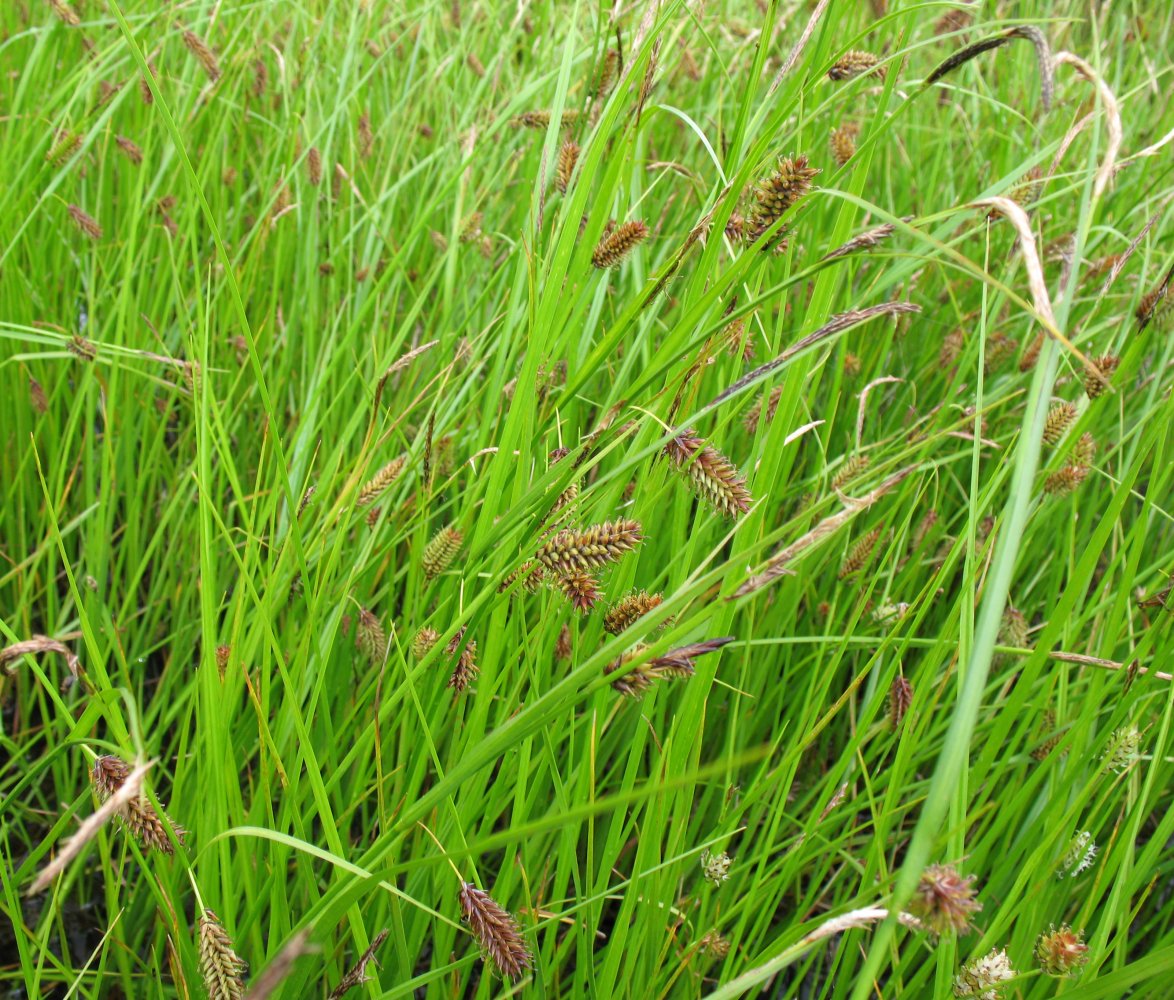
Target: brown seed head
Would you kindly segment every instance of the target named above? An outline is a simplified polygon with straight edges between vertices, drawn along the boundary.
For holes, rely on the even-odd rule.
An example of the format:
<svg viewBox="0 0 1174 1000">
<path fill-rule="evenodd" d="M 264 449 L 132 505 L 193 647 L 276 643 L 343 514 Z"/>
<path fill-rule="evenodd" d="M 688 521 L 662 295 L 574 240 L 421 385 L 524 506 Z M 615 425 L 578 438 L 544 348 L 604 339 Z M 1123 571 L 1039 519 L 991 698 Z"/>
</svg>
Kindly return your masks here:
<svg viewBox="0 0 1174 1000">
<path fill-rule="evenodd" d="M 166 827 L 146 796 L 138 796 L 128 801 L 117 814 L 121 823 L 145 849 L 153 849 L 168 855 L 172 854 L 174 849 Z M 90 778 L 100 798 L 105 799 L 121 788 L 131 772 L 130 765 L 113 754 L 97 757 Z M 169 821 L 176 838 L 182 845 L 186 831 L 179 825 Z"/>
<path fill-rule="evenodd" d="M 696 495 L 710 503 L 720 515 L 735 519 L 749 510 L 752 497 L 737 469 L 726 457 L 709 445 L 689 428 L 670 440 L 664 450 L 672 465 L 686 475 L 689 486 Z"/>
<path fill-rule="evenodd" d="M 77 13 L 65 0 L 49 0 L 49 4 L 54 13 L 62 22 L 68 26 L 78 26 L 80 23 L 80 19 Z"/>
<path fill-rule="evenodd" d="M 649 237 L 649 228 L 643 221 L 635 220 L 621 224 L 601 239 L 593 252 L 592 259 L 593 266 L 599 269 L 611 268 L 620 264 L 632 251 L 635 247 Z"/>
<path fill-rule="evenodd" d="M 881 535 L 883 528 L 879 526 L 872 529 L 864 535 L 851 547 L 842 563 L 838 573 L 838 579 L 842 580 L 859 571 L 868 563 L 877 542 Z"/>
<path fill-rule="evenodd" d="M 1044 334 L 1041 330 L 1036 336 L 1025 351 L 1019 362 L 1018 368 L 1022 372 L 1026 372 L 1034 369 L 1037 362 L 1044 343 Z"/>
<path fill-rule="evenodd" d="M 555 577 L 553 583 L 575 609 L 585 613 L 591 610 L 599 600 L 601 595 L 598 579 L 592 574 L 585 571 L 578 570 Z"/>
<path fill-rule="evenodd" d="M 677 648 L 629 669 L 610 683 L 613 689 L 627 697 L 638 698 L 650 689 L 656 681 L 664 679 L 687 679 L 695 674 L 694 658 L 712 652 L 732 641 L 734 637 L 722 637 Z M 614 661 L 605 668 L 605 674 L 618 673 L 639 656 L 644 647 L 640 646 Z"/>
<path fill-rule="evenodd" d="M 227 669 L 231 653 L 231 646 L 227 644 L 222 644 L 216 647 L 215 657 L 218 673 L 222 682 L 225 678 Z"/>
<path fill-rule="evenodd" d="M 604 630 L 613 635 L 617 635 L 633 625 L 638 619 L 647 614 L 663 602 L 663 597 L 660 593 L 652 594 L 640 590 L 625 596 L 609 608 L 604 620 Z"/>
<path fill-rule="evenodd" d="M 252 61 L 252 70 L 253 76 L 252 93 L 255 98 L 261 98 L 265 93 L 268 87 L 269 78 L 269 74 L 266 62 L 260 55 Z"/>
<path fill-rule="evenodd" d="M 1082 932 L 1073 931 L 1068 924 L 1064 924 L 1058 929 L 1051 927 L 1049 932 L 1040 936 L 1035 947 L 1035 956 L 1043 971 L 1050 976 L 1061 977 L 1073 975 L 1088 962 L 1089 948 L 1084 942 Z"/>
<path fill-rule="evenodd" d="M 383 929 L 372 940 L 371 944 L 363 953 L 354 966 L 349 969 L 329 995 L 327 1000 L 339 1000 L 350 990 L 367 982 L 371 978 L 366 971 L 368 965 L 373 961 L 376 952 L 388 936 L 390 931 Z"/>
<path fill-rule="evenodd" d="M 75 204 L 69 204 L 68 213 L 79 230 L 93 241 L 101 238 L 103 234 L 102 228 L 96 220 Z"/>
<path fill-rule="evenodd" d="M 849 80 L 872 71 L 883 79 L 885 75 L 885 67 L 879 66 L 879 57 L 872 53 L 860 50 L 850 50 L 845 52 L 829 70 L 828 75 L 829 79 L 837 81 Z"/>
<path fill-rule="evenodd" d="M 307 153 L 306 164 L 307 175 L 309 182 L 312 186 L 317 186 L 321 183 L 322 177 L 322 163 L 320 151 L 315 147 L 311 147 Z"/>
<path fill-rule="evenodd" d="M 214 82 L 220 78 L 221 70 L 214 52 L 200 37 L 190 30 L 184 30 L 183 35 L 184 44 L 195 57 L 210 80 Z"/>
<path fill-rule="evenodd" d="M 1046 419 L 1042 438 L 1045 443 L 1055 445 L 1061 440 L 1078 415 L 1077 407 L 1071 403 L 1066 402 L 1055 405 L 1050 409 Z"/>
<path fill-rule="evenodd" d="M 39 382 L 31 376 L 28 376 L 28 383 L 30 403 L 37 412 L 42 414 L 48 411 L 49 406 L 47 397 L 43 388 Z"/>
<path fill-rule="evenodd" d="M 532 966 L 532 958 L 515 918 L 495 902 L 488 893 L 467 882 L 463 883 L 458 898 L 463 917 L 480 946 L 484 955 L 492 961 L 501 975 L 508 979 L 516 979 Z"/>
<path fill-rule="evenodd" d="M 569 626 L 563 624 L 556 642 L 555 655 L 558 660 L 566 661 L 570 661 L 573 652 L 571 632 Z"/>
<path fill-rule="evenodd" d="M 470 639 L 461 650 L 447 684 L 458 695 L 466 690 L 471 682 L 478 675 L 478 669 L 475 658 L 477 646 L 475 640 Z M 463 637 L 464 628 L 445 649 L 450 653 L 455 651 L 456 646 Z"/>
<path fill-rule="evenodd" d="M 569 186 L 580 151 L 580 145 L 573 140 L 567 140 L 560 148 L 556 164 L 556 187 L 560 192 L 565 194 Z"/>
<path fill-rule="evenodd" d="M 1072 493 L 1084 482 L 1090 472 L 1089 467 L 1084 465 L 1070 464 L 1051 474 L 1045 479 L 1044 490 L 1048 495 L 1063 496 Z"/>
<path fill-rule="evenodd" d="M 244 996 L 244 983 L 243 976 L 248 966 L 235 952 L 232 941 L 214 913 L 206 909 L 199 922 L 199 950 L 201 974 L 210 1000 L 241 1000 Z"/>
<path fill-rule="evenodd" d="M 846 486 L 860 478 L 869 467 L 872 459 L 866 454 L 857 453 L 850 456 L 845 460 L 831 480 L 830 487 L 833 492 L 843 490 Z"/>
<path fill-rule="evenodd" d="M 811 190 L 812 179 L 820 173 L 820 169 L 810 167 L 806 156 L 801 156 L 780 158 L 776 171 L 759 185 L 756 195 L 756 206 L 749 225 L 748 240 L 757 240 L 779 219 Z"/>
<path fill-rule="evenodd" d="M 370 504 L 399 477 L 406 462 L 406 456 L 399 456 L 380 469 L 378 473 L 360 489 L 356 502 L 356 507 L 363 507 Z"/>
<path fill-rule="evenodd" d="M 998 644 L 1022 649 L 1027 647 L 1028 639 L 1028 621 L 1021 611 L 1012 607 L 1008 607 L 1004 610 L 998 637 Z"/>
<path fill-rule="evenodd" d="M 891 727 L 895 730 L 899 728 L 911 704 L 913 696 L 913 689 L 909 682 L 899 674 L 892 683 L 889 694 L 889 719 Z"/>
<path fill-rule="evenodd" d="M 445 526 L 427 543 L 420 561 L 426 580 L 432 580 L 447 569 L 459 551 L 463 543 L 463 533 L 450 526 Z"/>
<path fill-rule="evenodd" d="M 604 567 L 608 563 L 616 561 L 638 544 L 643 538 L 640 522 L 632 520 L 621 520 L 592 526 L 581 531 L 561 530 L 536 553 L 537 561 L 557 575 L 564 575 L 577 571 L 588 571 Z"/>
<path fill-rule="evenodd" d="M 970 917 L 983 909 L 975 897 L 974 883 L 975 875 L 961 876 L 952 865 L 935 864 L 924 870 L 910 905 L 910 910 L 934 933 L 939 935 L 950 930 L 960 933 L 966 932 L 969 928 Z"/>
<path fill-rule="evenodd" d="M 530 111 L 522 114 L 511 120 L 510 124 L 515 127 L 520 127 L 537 130 L 545 130 L 551 122 L 551 111 Z M 578 120 L 580 112 L 576 109 L 568 109 L 563 111 L 559 125 L 564 128 L 571 126 Z"/>
<path fill-rule="evenodd" d="M 369 112 L 364 111 L 359 118 L 357 126 L 357 140 L 359 155 L 364 158 L 369 158 L 373 152 L 374 144 L 374 135 Z"/>
<path fill-rule="evenodd" d="M 137 165 L 141 164 L 143 157 L 142 150 L 135 143 L 125 136 L 118 135 L 115 139 L 116 144 L 133 165 Z"/>
<path fill-rule="evenodd" d="M 830 131 L 829 146 L 832 157 L 838 166 L 842 167 L 856 154 L 856 141 L 859 134 L 859 126 L 854 123 L 846 123 Z"/>
<path fill-rule="evenodd" d="M 1110 379 L 1119 366 L 1121 358 L 1112 354 L 1105 354 L 1094 359 L 1094 363 L 1106 379 Z M 1085 392 L 1089 399 L 1097 398 L 1107 390 L 1105 385 L 1092 372 L 1086 372 L 1084 379 Z"/>
<path fill-rule="evenodd" d="M 1062 735 L 1056 731 L 1056 715 L 1053 710 L 1047 709 L 1042 714 L 1038 731 L 1041 741 L 1031 752 L 1032 757 L 1039 762 L 1046 759 L 1059 742 Z"/>
<path fill-rule="evenodd" d="M 93 343 L 83 336 L 79 334 L 75 334 L 67 345 L 67 349 L 82 361 L 93 362 L 97 356 L 97 348 Z"/>
<path fill-rule="evenodd" d="M 476 77 L 481 78 L 485 77 L 485 68 L 483 63 L 475 53 L 470 52 L 466 58 L 466 64 Z"/>
<path fill-rule="evenodd" d="M 761 418 L 765 402 L 766 420 L 768 424 L 773 421 L 784 387 L 780 385 L 773 388 L 768 395 L 764 392 L 755 402 L 749 410 L 743 420 L 744 428 L 749 435 L 755 433 Z"/>
</svg>

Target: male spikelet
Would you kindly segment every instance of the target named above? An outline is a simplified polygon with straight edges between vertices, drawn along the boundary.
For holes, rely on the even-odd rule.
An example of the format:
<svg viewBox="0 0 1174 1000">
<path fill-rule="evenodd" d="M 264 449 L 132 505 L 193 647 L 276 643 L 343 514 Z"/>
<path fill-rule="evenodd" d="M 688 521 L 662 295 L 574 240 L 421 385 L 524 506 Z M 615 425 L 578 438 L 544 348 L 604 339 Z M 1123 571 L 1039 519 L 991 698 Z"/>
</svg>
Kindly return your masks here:
<svg viewBox="0 0 1174 1000">
<path fill-rule="evenodd" d="M 870 72 L 874 73 L 883 79 L 885 75 L 885 67 L 879 65 L 880 59 L 876 54 L 861 50 L 847 50 L 828 71 L 828 78 L 835 81 L 849 80 Z"/>
<path fill-rule="evenodd" d="M 362 486 L 356 500 L 356 507 L 364 507 L 370 504 L 396 480 L 402 471 L 406 461 L 406 456 L 399 456 L 388 463 L 378 471 L 374 477 Z"/>
<path fill-rule="evenodd" d="M 640 542 L 643 537 L 640 523 L 633 520 L 621 520 L 594 525 L 580 531 L 567 529 L 559 532 L 536 552 L 535 559 L 557 575 L 565 575 L 578 571 L 588 571 L 604 567 L 608 563 L 616 561 Z"/>
<path fill-rule="evenodd" d="M 752 501 L 752 497 L 737 469 L 725 456 L 707 444 L 690 428 L 675 437 L 665 446 L 664 452 L 674 467 L 685 474 L 690 487 L 695 494 L 709 503 L 721 515 L 735 519 L 748 511 Z"/>
<path fill-rule="evenodd" d="M 507 979 L 517 979 L 532 966 L 532 956 L 522 936 L 516 919 L 492 899 L 489 893 L 468 882 L 463 882 L 458 897 L 463 918 L 482 949 L 483 955 L 491 961 L 501 975 Z"/>
<path fill-rule="evenodd" d="M 757 240 L 788 210 L 810 191 L 812 179 L 820 173 L 820 169 L 810 167 L 806 156 L 780 158 L 776 171 L 760 184 L 756 193 L 756 206 L 749 224 L 748 238 L 752 241 Z"/>
<path fill-rule="evenodd" d="M 99 240 L 103 234 L 103 230 L 97 221 L 78 206 L 70 203 L 67 210 L 73 222 L 84 235 L 93 240 Z"/>
<path fill-rule="evenodd" d="M 722 637 L 679 647 L 628 670 L 610 683 L 613 689 L 627 697 L 638 698 L 650 689 L 656 681 L 664 679 L 687 679 L 695 674 L 694 659 L 714 651 L 734 640 L 734 637 Z M 641 653 L 643 647 L 637 647 L 605 667 L 605 675 L 619 672 Z"/>
<path fill-rule="evenodd" d="M 859 126 L 854 123 L 846 123 L 833 129 L 830 134 L 829 146 L 832 157 L 838 166 L 842 167 L 856 154 L 856 141 L 859 134 Z"/>
<path fill-rule="evenodd" d="M 244 996 L 244 983 L 243 976 L 248 966 L 235 952 L 232 941 L 212 910 L 205 910 L 199 921 L 199 946 L 200 968 L 209 1000 L 241 1000 Z"/>
<path fill-rule="evenodd" d="M 424 571 L 425 579 L 430 581 L 445 571 L 458 553 L 463 543 L 463 534 L 458 530 L 450 526 L 445 526 L 426 545 L 421 560 L 421 565 Z"/>
<path fill-rule="evenodd" d="M 321 183 L 322 177 L 322 165 L 321 154 L 317 147 L 311 147 L 307 153 L 306 164 L 307 178 L 310 184 L 316 187 Z"/>
<path fill-rule="evenodd" d="M 118 814 L 120 822 L 143 847 L 169 855 L 175 850 L 162 820 L 146 796 L 140 795 L 128 801 Z M 91 780 L 100 798 L 104 800 L 122 787 L 131 772 L 130 766 L 119 757 L 111 755 L 98 756 L 90 775 Z M 177 840 L 182 844 L 186 833 L 182 827 L 168 820 Z"/>
<path fill-rule="evenodd" d="M 882 533 L 883 528 L 879 526 L 872 529 L 860 538 L 849 550 L 838 572 L 838 579 L 843 580 L 862 569 L 868 563 L 874 548 Z"/>
<path fill-rule="evenodd" d="M 183 35 L 184 44 L 195 57 L 210 80 L 215 83 L 221 76 L 221 70 L 216 55 L 203 39 L 190 30 L 184 30 Z"/>
<path fill-rule="evenodd" d="M 605 234 L 595 248 L 592 255 L 592 265 L 598 269 L 605 269 L 617 266 L 630 254 L 635 247 L 649 237 L 649 227 L 643 221 L 634 220 L 620 225 L 610 232 Z"/>
<path fill-rule="evenodd" d="M 891 727 L 895 730 L 899 728 L 912 702 L 913 690 L 907 679 L 899 674 L 892 683 L 889 694 L 889 720 Z"/>
<path fill-rule="evenodd" d="M 910 911 L 932 932 L 938 935 L 950 930 L 960 933 L 968 931 L 971 915 L 981 910 L 982 906 L 975 898 L 974 875 L 961 876 L 952 865 L 934 864 L 924 871 L 909 906 Z"/>
<path fill-rule="evenodd" d="M 1112 354 L 1105 354 L 1094 359 L 1094 363 L 1106 379 L 1111 379 L 1112 374 L 1116 371 L 1120 363 L 1120 358 Z M 1107 391 L 1105 384 L 1091 372 L 1086 372 L 1084 378 L 1084 388 L 1089 399 L 1097 398 Z"/>
<path fill-rule="evenodd" d="M 1042 436 L 1043 441 L 1052 446 L 1059 442 L 1077 417 L 1077 407 L 1071 403 L 1065 402 L 1053 406 L 1049 411 L 1045 421 L 1045 426 Z"/>
<path fill-rule="evenodd" d="M 559 192 L 565 194 L 569 186 L 580 151 L 580 145 L 573 140 L 567 140 L 560 148 L 556 164 L 556 186 Z"/>
<path fill-rule="evenodd" d="M 650 594 L 641 589 L 625 596 L 610 607 L 604 618 L 604 630 L 613 635 L 617 635 L 633 625 L 640 618 L 652 611 L 664 601 L 660 593 Z"/>
</svg>

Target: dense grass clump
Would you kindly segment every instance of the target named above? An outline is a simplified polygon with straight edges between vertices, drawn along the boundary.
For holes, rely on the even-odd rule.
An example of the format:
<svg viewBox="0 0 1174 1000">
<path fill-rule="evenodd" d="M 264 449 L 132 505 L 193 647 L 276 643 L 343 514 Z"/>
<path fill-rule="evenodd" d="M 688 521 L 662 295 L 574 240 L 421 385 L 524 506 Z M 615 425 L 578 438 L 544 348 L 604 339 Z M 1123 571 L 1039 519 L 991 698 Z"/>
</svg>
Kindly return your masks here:
<svg viewBox="0 0 1174 1000">
<path fill-rule="evenodd" d="M 666 1 L 633 4 L 243 0 L 4 0 L 0 25 L 0 995 L 16 997 L 832 997 L 1165 997 L 1174 978 L 1174 598 L 1174 345 L 1168 289 L 1174 270 L 1174 26 L 1163 4 Z"/>
</svg>

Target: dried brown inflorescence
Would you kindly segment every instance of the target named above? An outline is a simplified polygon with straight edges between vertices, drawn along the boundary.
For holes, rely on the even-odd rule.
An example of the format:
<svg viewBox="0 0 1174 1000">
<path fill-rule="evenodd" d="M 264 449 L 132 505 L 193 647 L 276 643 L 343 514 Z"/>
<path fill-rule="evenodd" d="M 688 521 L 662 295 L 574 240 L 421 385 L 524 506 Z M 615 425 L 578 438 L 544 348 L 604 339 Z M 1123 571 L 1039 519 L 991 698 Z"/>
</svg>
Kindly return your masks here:
<svg viewBox="0 0 1174 1000">
<path fill-rule="evenodd" d="M 116 144 L 131 163 L 137 166 L 143 161 L 143 154 L 141 148 L 130 139 L 119 134 L 115 139 Z"/>
<path fill-rule="evenodd" d="M 663 602 L 662 594 L 650 594 L 642 589 L 625 596 L 611 606 L 604 617 L 604 630 L 613 635 L 617 635 L 632 626 L 637 620 L 650 612 Z"/>
<path fill-rule="evenodd" d="M 573 140 L 567 140 L 560 148 L 556 164 L 556 187 L 560 192 L 565 194 L 569 186 L 580 151 L 580 145 Z"/>
<path fill-rule="evenodd" d="M 983 908 L 975 898 L 974 875 L 961 876 L 952 865 L 936 864 L 924 870 L 909 906 L 910 910 L 932 932 L 939 935 L 947 931 L 962 933 L 968 931 L 971 916 Z"/>
<path fill-rule="evenodd" d="M 872 72 L 878 75 L 883 79 L 885 75 L 885 67 L 879 65 L 880 59 L 876 54 L 861 50 L 847 50 L 828 71 L 829 79 L 838 81 L 849 80 L 867 73 Z"/>
<path fill-rule="evenodd" d="M 195 57 L 210 80 L 214 82 L 220 78 L 221 70 L 216 55 L 206 42 L 190 30 L 184 30 L 183 35 L 184 44 Z"/>
<path fill-rule="evenodd" d="M 911 684 L 903 676 L 898 675 L 891 684 L 889 695 L 889 720 L 891 727 L 895 730 L 899 728 L 912 702 L 913 692 Z"/>
<path fill-rule="evenodd" d="M 426 580 L 431 580 L 443 573 L 451 564 L 463 544 L 463 534 L 451 526 L 445 526 L 427 543 L 421 558 L 421 564 Z"/>
<path fill-rule="evenodd" d="M 756 192 L 756 206 L 749 223 L 747 238 L 755 242 L 792 207 L 810 191 L 812 179 L 820 173 L 820 169 L 810 167 L 806 155 L 780 158 L 777 168 L 773 174 L 761 182 Z"/>
<path fill-rule="evenodd" d="M 356 502 L 356 507 L 363 507 L 370 504 L 396 480 L 402 471 L 406 462 L 406 456 L 399 456 L 388 463 L 377 472 L 375 476 L 361 487 Z"/>
<path fill-rule="evenodd" d="M 321 182 L 323 173 L 321 155 L 317 147 L 311 147 L 307 153 L 306 162 L 307 179 L 312 186 L 318 186 Z"/>
<path fill-rule="evenodd" d="M 133 798 L 117 813 L 120 822 L 145 849 L 153 849 L 170 856 L 175 850 L 167 831 L 168 824 L 177 839 L 182 845 L 185 834 L 184 828 L 167 819 L 166 825 L 146 797 L 141 795 Z M 97 758 L 90 775 L 92 783 L 100 798 L 104 800 L 121 788 L 131 773 L 131 767 L 119 757 L 112 755 L 104 755 Z"/>
<path fill-rule="evenodd" d="M 244 996 L 244 974 L 247 970 L 247 964 L 236 953 L 231 939 L 212 910 L 205 910 L 199 922 L 199 946 L 200 968 L 209 1000 L 241 1000 Z"/>
<path fill-rule="evenodd" d="M 94 241 L 102 237 L 103 231 L 99 223 L 76 204 L 69 204 L 67 210 L 73 222 L 82 233 Z"/>
<path fill-rule="evenodd" d="M 532 966 L 532 956 L 522 936 L 517 920 L 491 898 L 490 894 L 465 881 L 459 892 L 459 903 L 463 917 L 480 946 L 484 955 L 492 962 L 502 976 L 508 979 L 517 979 Z"/>
<path fill-rule="evenodd" d="M 466 629 L 462 627 L 447 645 L 445 650 L 448 655 L 456 654 L 459 647 L 460 651 L 449 680 L 448 686 L 454 689 L 455 694 L 459 694 L 466 690 L 479 671 L 476 662 L 476 655 L 477 645 L 475 640 L 471 639 L 460 648 L 464 637 Z"/>
<path fill-rule="evenodd" d="M 843 167 L 856 154 L 856 143 L 859 133 L 859 125 L 849 122 L 835 128 L 831 131 L 829 139 L 829 147 L 832 157 L 838 166 Z"/>
<path fill-rule="evenodd" d="M 74 9 L 64 0 L 49 0 L 49 5 L 55 14 L 62 22 L 68 26 L 78 26 L 80 23 L 80 18 Z"/>
<path fill-rule="evenodd" d="M 842 580 L 862 569 L 869 562 L 876 544 L 882 533 L 883 527 L 879 526 L 872 529 L 860 538 L 849 550 L 838 571 L 838 579 Z"/>
<path fill-rule="evenodd" d="M 614 690 L 627 697 L 640 697 L 653 686 L 656 681 L 664 679 L 686 679 L 695 673 L 694 659 L 716 650 L 733 641 L 735 637 L 723 637 L 679 647 L 627 670 L 628 665 L 639 656 L 644 647 L 637 647 L 604 668 L 607 675 L 623 673 L 610 683 Z"/>
<path fill-rule="evenodd" d="M 752 498 L 744 480 L 732 462 L 698 436 L 695 431 L 688 429 L 671 439 L 664 450 L 673 466 L 684 473 L 693 492 L 706 501 L 721 515 L 735 519 L 749 510 Z"/>
<path fill-rule="evenodd" d="M 351 967 L 328 996 L 327 1000 L 338 1000 L 353 988 L 367 982 L 371 978 L 366 974 L 367 966 L 375 960 L 375 953 L 389 935 L 389 931 L 385 929 L 378 933 L 353 967 Z"/>
<path fill-rule="evenodd" d="M 632 520 L 621 520 L 592 526 L 582 530 L 562 530 L 535 553 L 537 561 L 556 575 L 564 575 L 579 571 L 590 571 L 614 562 L 637 545 L 643 538 L 640 522 Z"/>
<path fill-rule="evenodd" d="M 595 248 L 592 255 L 592 265 L 598 269 L 605 269 L 617 266 L 630 254 L 635 247 L 649 237 L 649 227 L 643 221 L 634 220 L 622 224 L 604 235 Z"/>
</svg>

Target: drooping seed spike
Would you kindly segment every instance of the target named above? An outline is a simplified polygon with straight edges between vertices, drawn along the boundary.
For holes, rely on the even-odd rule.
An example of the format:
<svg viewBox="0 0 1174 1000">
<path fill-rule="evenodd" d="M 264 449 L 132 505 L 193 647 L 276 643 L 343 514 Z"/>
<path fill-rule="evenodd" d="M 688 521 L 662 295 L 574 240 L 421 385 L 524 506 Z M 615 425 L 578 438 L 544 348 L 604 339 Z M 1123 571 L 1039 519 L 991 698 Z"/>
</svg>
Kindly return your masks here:
<svg viewBox="0 0 1174 1000">
<path fill-rule="evenodd" d="M 451 564 L 463 544 L 463 534 L 458 530 L 450 526 L 445 526 L 433 537 L 426 546 L 421 559 L 421 563 L 426 580 L 431 580 L 443 573 Z"/>
<path fill-rule="evenodd" d="M 1049 411 L 1045 421 L 1045 426 L 1042 436 L 1043 441 L 1050 445 L 1055 445 L 1061 440 L 1069 428 L 1076 419 L 1078 412 L 1074 403 L 1064 402 L 1055 405 Z"/>
<path fill-rule="evenodd" d="M 872 72 L 884 79 L 886 68 L 879 65 L 880 59 L 876 54 L 861 50 L 847 50 L 828 71 L 828 78 L 835 81 L 849 80 L 867 73 Z"/>
<path fill-rule="evenodd" d="M 384 466 L 360 489 L 356 502 L 356 507 L 364 507 L 370 504 L 392 484 L 399 476 L 403 469 L 406 462 L 406 456 L 399 456 Z"/>
<path fill-rule="evenodd" d="M 664 601 L 660 593 L 652 594 L 640 590 L 625 596 L 609 608 L 604 620 L 604 630 L 613 635 L 617 635 L 629 628 L 640 618 L 652 611 Z"/>
<path fill-rule="evenodd" d="M 244 1000 L 244 974 L 247 970 L 247 965 L 235 951 L 232 940 L 212 910 L 205 910 L 199 922 L 199 946 L 200 968 L 209 1000 Z"/>
<path fill-rule="evenodd" d="M 560 531 L 537 552 L 535 557 L 539 563 L 557 575 L 562 575 L 577 571 L 588 571 L 601 568 L 607 564 L 616 561 L 638 544 L 643 538 L 640 522 L 632 520 L 621 520 L 592 526 L 580 531 L 568 530 Z"/>
<path fill-rule="evenodd" d="M 842 580 L 862 569 L 868 562 L 883 530 L 881 526 L 872 529 L 860 538 L 849 550 L 838 572 L 838 579 Z"/>
<path fill-rule="evenodd" d="M 622 224 L 603 236 L 593 252 L 591 264 L 598 269 L 608 269 L 619 265 L 632 252 L 635 247 L 648 238 L 650 232 L 648 227 L 643 221 L 633 220 Z"/>
<path fill-rule="evenodd" d="M 695 431 L 687 429 L 669 441 L 664 450 L 672 465 L 684 474 L 691 489 L 696 495 L 705 500 L 721 515 L 735 519 L 748 512 L 753 499 L 746 486 L 746 482 L 732 462 L 697 435 Z"/>
<path fill-rule="evenodd" d="M 523 938 L 517 921 L 512 915 L 493 900 L 489 893 L 476 887 L 473 883 L 464 882 L 458 898 L 463 917 L 480 946 L 484 955 L 491 961 L 501 975 L 508 979 L 517 979 L 532 966 L 531 953 Z"/>
</svg>

